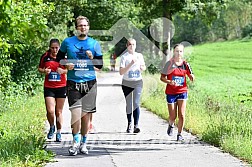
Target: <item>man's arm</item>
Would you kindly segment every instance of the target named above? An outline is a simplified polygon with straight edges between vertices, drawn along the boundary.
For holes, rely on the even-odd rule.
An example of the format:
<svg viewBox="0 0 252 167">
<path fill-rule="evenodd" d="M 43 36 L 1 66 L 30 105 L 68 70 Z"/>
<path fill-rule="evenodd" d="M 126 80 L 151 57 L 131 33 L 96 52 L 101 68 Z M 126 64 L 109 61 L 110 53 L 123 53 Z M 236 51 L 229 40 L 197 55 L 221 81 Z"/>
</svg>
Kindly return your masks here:
<svg viewBox="0 0 252 167">
<path fill-rule="evenodd" d="M 56 61 L 59 62 L 61 61 L 59 60 L 65 59 L 65 57 L 66 53 L 65 53 L 60 50 L 59 50 L 56 57 Z"/>
<path fill-rule="evenodd" d="M 97 69 L 101 69 L 103 66 L 103 56 L 94 56 L 92 61 L 95 68 L 96 67 Z"/>
</svg>

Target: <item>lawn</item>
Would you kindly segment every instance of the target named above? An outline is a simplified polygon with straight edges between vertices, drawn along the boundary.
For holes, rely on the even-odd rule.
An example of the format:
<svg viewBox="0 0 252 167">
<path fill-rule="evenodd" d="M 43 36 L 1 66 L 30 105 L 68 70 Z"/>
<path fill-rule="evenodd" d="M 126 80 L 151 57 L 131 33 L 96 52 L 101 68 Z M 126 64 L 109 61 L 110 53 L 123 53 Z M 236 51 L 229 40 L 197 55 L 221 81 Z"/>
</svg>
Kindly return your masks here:
<svg viewBox="0 0 252 167">
<path fill-rule="evenodd" d="M 198 136 L 200 140 L 203 140 L 211 144 L 219 147 L 225 151 L 230 153 L 252 164 L 252 92 L 252 62 L 251 51 L 252 41 L 240 41 L 222 42 L 210 43 L 194 46 L 193 47 L 193 51 L 188 60 L 190 63 L 194 72 L 196 79 L 194 83 L 188 82 L 189 92 L 189 96 L 186 114 L 186 123 L 185 128 Z M 157 74 L 151 77 L 148 73 L 144 78 L 144 90 L 142 98 L 142 105 L 166 120 L 168 119 L 168 115 L 164 91 L 165 87 L 165 84 L 159 81 L 160 74 Z"/>
</svg>

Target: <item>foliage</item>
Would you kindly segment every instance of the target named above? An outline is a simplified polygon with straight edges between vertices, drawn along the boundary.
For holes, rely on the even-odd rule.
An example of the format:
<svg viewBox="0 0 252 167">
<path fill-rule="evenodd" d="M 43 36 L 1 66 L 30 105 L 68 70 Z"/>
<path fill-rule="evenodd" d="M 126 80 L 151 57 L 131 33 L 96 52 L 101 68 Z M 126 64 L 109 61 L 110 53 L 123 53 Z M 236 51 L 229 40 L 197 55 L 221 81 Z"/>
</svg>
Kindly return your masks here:
<svg viewBox="0 0 252 167">
<path fill-rule="evenodd" d="M 190 42 L 192 44 L 202 43 L 208 39 L 208 35 L 209 29 L 200 18 L 196 16 L 195 18 L 191 19 L 187 16 L 182 16 L 178 14 L 174 16 L 175 34 L 173 39 L 172 39 L 174 43 L 178 43 L 184 41 Z"/>
<path fill-rule="evenodd" d="M 250 23 L 252 22 L 252 2 L 247 2 L 243 0 L 238 0 L 240 1 L 234 1 L 230 2 L 226 11 L 225 12 L 224 19 L 226 23 L 226 27 L 228 36 L 227 35 L 228 39 L 238 38 L 241 37 L 242 29 L 244 27 Z"/>
<path fill-rule="evenodd" d="M 37 96 L 32 98 L 22 95 L 11 100 L 16 105 L 11 105 L 9 112 L 5 112 L 1 113 L 0 120 L 1 123 L 0 128 L 0 166 L 37 166 L 42 166 L 43 163 L 48 161 L 52 158 L 53 154 L 44 150 L 44 145 L 45 141 L 44 134 L 44 123 L 45 119 L 44 108 L 44 103 L 42 99 Z"/>
<path fill-rule="evenodd" d="M 1 55 L 0 64 L 0 91 L 4 92 L 8 85 L 13 85 L 12 81 L 19 84 L 20 80 L 17 78 L 20 76 L 24 77 L 23 68 L 29 74 L 31 70 L 35 71 L 34 70 L 34 65 L 31 69 L 31 64 L 28 65 L 27 61 L 24 60 L 31 60 L 32 56 L 30 55 L 37 56 L 38 50 L 41 50 L 41 43 L 46 39 L 47 35 L 47 20 L 43 17 L 53 10 L 52 4 L 44 4 L 40 1 L 4 1 L 4 3 L 1 3 L 1 16 L 4 16 L 5 18 L 1 17 L 0 20 L 1 24 L 0 35 L 0 44 L 1 48 L 0 51 Z M 37 81 L 32 78 L 26 78 L 23 87 L 31 87 L 28 89 L 35 89 L 29 85 Z M 33 50 L 33 52 L 28 52 L 24 50 L 29 49 Z M 31 61 L 35 62 L 36 58 Z M 23 60 L 22 64 L 19 60 Z"/>
<path fill-rule="evenodd" d="M 242 37 L 252 37 L 252 23 L 246 26 L 242 29 Z"/>
</svg>

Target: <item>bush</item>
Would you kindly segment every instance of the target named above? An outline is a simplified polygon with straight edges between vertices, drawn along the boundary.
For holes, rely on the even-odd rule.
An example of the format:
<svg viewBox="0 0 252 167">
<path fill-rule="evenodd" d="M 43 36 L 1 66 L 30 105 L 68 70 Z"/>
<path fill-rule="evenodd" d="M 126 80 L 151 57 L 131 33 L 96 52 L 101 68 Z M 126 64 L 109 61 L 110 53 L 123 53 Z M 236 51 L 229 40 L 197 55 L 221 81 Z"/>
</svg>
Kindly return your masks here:
<svg viewBox="0 0 252 167">
<path fill-rule="evenodd" d="M 43 98 L 39 98 L 43 95 L 41 94 L 38 96 L 31 98 L 25 95 L 20 96 L 16 99 L 14 98 L 9 101 L 14 103 L 12 103 L 9 108 L 12 108 L 7 112 L 1 112 L 0 115 L 0 167 L 13 166 L 21 166 L 19 167 L 28 166 L 42 166 L 43 162 L 48 162 L 53 156 L 52 152 L 44 150 L 45 139 L 44 134 L 44 126 L 45 118 L 44 107 L 44 103 Z"/>
<path fill-rule="evenodd" d="M 250 24 L 249 24 L 242 29 L 242 35 L 243 39 L 245 37 L 252 37 L 252 23 Z"/>
</svg>

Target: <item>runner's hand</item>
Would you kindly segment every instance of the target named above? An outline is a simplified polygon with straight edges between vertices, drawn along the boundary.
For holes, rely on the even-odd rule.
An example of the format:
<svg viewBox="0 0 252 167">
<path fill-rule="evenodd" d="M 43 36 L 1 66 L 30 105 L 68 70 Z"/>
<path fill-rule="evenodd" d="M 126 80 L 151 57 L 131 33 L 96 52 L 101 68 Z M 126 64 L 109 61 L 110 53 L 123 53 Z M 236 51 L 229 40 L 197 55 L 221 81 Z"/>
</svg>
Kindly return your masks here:
<svg viewBox="0 0 252 167">
<path fill-rule="evenodd" d="M 64 73 L 64 70 L 62 68 L 58 67 L 56 71 L 57 73 L 62 74 Z"/>
<path fill-rule="evenodd" d="M 44 68 L 44 72 L 47 76 L 51 71 L 50 66 L 46 68 Z"/>
<path fill-rule="evenodd" d="M 91 51 L 89 50 L 87 50 L 86 53 L 88 57 L 92 60 L 93 59 L 93 55 Z"/>
<path fill-rule="evenodd" d="M 66 68 L 69 70 L 73 70 L 74 68 L 74 64 L 72 63 L 66 63 Z"/>
</svg>

